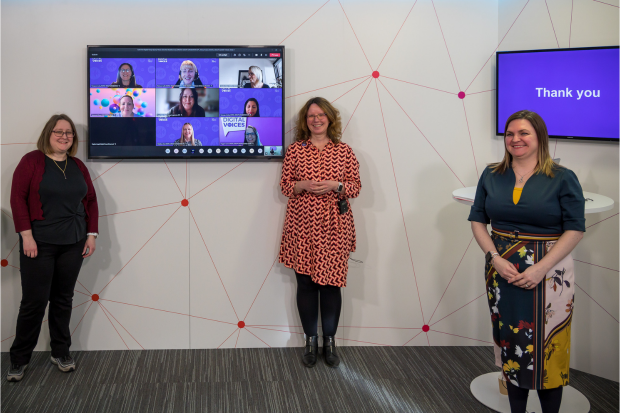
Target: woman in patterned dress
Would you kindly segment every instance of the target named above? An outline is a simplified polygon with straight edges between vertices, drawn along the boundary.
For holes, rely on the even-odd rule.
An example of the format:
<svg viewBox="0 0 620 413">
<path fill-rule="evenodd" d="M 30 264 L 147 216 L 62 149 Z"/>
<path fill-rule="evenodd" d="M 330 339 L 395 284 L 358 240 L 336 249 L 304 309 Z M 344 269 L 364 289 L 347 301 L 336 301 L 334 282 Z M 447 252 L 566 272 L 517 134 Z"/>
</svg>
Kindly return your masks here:
<svg viewBox="0 0 620 413">
<path fill-rule="evenodd" d="M 512 413 L 525 413 L 529 389 L 537 390 L 544 413 L 559 412 L 563 387 L 569 383 L 570 336 L 574 297 L 574 281 L 572 251 L 585 233 L 585 202 L 579 181 L 572 171 L 555 163 L 550 156 L 546 125 L 538 114 L 528 111 L 521 111 L 509 116 L 505 128 L 505 155 L 503 161 L 487 167 L 480 178 L 469 218 L 475 238 L 486 255 L 485 280 L 492 322 L 496 361 L 506 380 Z M 489 221 L 492 225 L 492 236 L 486 231 Z"/>
<path fill-rule="evenodd" d="M 318 315 L 320 306 L 323 336 L 323 354 L 326 364 L 331 367 L 338 367 L 340 360 L 335 347 L 335 337 L 342 304 L 340 288 L 346 286 L 349 253 L 355 251 L 356 243 L 354 222 L 348 198 L 356 198 L 360 191 L 359 164 L 351 148 L 341 141 L 341 122 L 339 112 L 325 99 L 318 97 L 309 100 L 300 110 L 295 131 L 295 141 L 288 149 L 282 166 L 281 189 L 283 194 L 289 198 L 280 249 L 279 262 L 294 270 L 297 278 L 297 304 L 306 339 L 302 361 L 306 367 L 315 367 L 318 355 Z"/>
</svg>

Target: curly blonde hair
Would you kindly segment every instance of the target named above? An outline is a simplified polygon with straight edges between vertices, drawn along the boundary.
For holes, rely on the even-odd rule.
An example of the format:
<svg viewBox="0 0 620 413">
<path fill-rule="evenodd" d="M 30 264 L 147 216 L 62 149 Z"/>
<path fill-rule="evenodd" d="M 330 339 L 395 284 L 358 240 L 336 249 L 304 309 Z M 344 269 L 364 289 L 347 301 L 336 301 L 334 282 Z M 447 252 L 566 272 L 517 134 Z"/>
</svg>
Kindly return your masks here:
<svg viewBox="0 0 620 413">
<path fill-rule="evenodd" d="M 294 136 L 296 141 L 306 141 L 310 139 L 311 135 L 310 131 L 307 125 L 307 116 L 309 109 L 312 104 L 315 104 L 320 107 L 327 116 L 329 123 L 327 131 L 327 135 L 334 145 L 340 144 L 342 133 L 342 126 L 340 112 L 327 100 L 321 97 L 314 97 L 306 102 L 299 112 L 295 127 L 295 132 Z"/>
</svg>

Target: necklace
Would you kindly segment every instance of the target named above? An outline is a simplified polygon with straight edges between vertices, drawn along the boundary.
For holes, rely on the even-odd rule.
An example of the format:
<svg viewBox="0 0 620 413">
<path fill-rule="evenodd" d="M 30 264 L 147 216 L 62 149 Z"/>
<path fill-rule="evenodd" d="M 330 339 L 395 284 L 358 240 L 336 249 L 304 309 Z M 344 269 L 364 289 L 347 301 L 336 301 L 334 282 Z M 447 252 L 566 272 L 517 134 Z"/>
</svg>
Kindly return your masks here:
<svg viewBox="0 0 620 413">
<path fill-rule="evenodd" d="M 524 177 L 528 175 L 536 169 L 537 168 L 534 168 L 529 172 L 523 175 L 519 174 L 514 168 L 514 166 L 512 166 L 515 173 L 521 177 L 518 182 L 521 183 L 523 182 Z"/>
<path fill-rule="evenodd" d="M 62 172 L 64 177 L 65 177 L 65 181 L 67 179 L 66 176 L 65 172 L 67 168 L 68 164 L 68 157 L 65 162 L 65 167 L 64 169 L 60 168 L 60 167 L 57 162 L 53 159 L 52 159 L 56 165 L 61 171 Z"/>
</svg>

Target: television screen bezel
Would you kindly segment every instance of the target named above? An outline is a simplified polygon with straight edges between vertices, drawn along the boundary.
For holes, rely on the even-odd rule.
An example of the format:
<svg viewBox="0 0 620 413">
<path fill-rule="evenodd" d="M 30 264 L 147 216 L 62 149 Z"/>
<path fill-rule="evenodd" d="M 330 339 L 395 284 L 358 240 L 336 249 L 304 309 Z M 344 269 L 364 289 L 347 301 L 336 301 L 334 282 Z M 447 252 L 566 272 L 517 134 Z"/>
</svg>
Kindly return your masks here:
<svg viewBox="0 0 620 413">
<path fill-rule="evenodd" d="M 532 53 L 545 52 L 556 52 L 567 51 L 588 50 L 619 49 L 620 46 L 596 46 L 594 47 L 559 48 L 553 49 L 539 49 L 527 50 L 505 51 L 497 51 L 496 54 L 495 86 L 496 90 L 495 96 L 496 136 L 504 136 L 504 133 L 499 133 L 499 58 L 500 54 Z M 584 141 L 607 142 L 612 142 L 619 143 L 620 139 L 612 138 L 590 137 L 559 135 L 549 135 L 549 138 L 558 139 L 563 139 L 571 141 Z M 506 125 L 500 125 L 503 127 Z"/>
<path fill-rule="evenodd" d="M 285 80 L 286 76 L 285 59 L 286 47 L 283 45 L 87 45 L 86 50 L 87 60 L 87 65 L 86 69 L 87 73 L 86 101 L 90 102 L 90 57 L 93 50 L 105 48 L 132 49 L 138 48 L 153 49 L 159 48 L 174 49 L 184 49 L 191 53 L 191 49 L 199 49 L 203 48 L 216 49 L 248 48 L 253 49 L 282 48 L 280 59 L 282 60 L 282 116 L 282 148 L 281 155 L 277 156 L 249 156 L 246 154 L 234 154 L 203 156 L 175 154 L 169 157 L 163 156 L 122 156 L 124 157 L 113 156 L 91 155 L 90 133 L 91 127 L 90 106 L 87 104 L 87 153 L 88 159 L 99 160 L 173 160 L 177 159 L 208 161 L 220 161 L 244 159 L 243 160 L 264 162 L 269 161 L 283 161 L 286 152 L 285 139 L 286 134 L 284 130 L 285 124 Z"/>
</svg>

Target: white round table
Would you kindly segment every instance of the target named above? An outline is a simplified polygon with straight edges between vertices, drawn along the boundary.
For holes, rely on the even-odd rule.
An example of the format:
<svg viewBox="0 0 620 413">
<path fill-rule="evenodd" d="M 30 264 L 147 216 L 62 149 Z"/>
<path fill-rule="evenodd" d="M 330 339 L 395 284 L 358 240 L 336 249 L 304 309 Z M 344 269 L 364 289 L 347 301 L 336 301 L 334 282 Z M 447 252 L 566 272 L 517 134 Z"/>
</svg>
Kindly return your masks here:
<svg viewBox="0 0 620 413">
<path fill-rule="evenodd" d="M 473 380 L 470 386 L 470 390 L 475 398 L 487 407 L 502 413 L 510 413 L 510 408 L 507 396 L 503 395 L 499 392 L 498 378 L 500 374 L 499 371 L 482 375 Z M 564 387 L 560 413 L 586 413 L 590 411 L 590 403 L 584 395 L 570 386 Z M 612 209 L 614 202 L 611 198 L 601 195 L 588 192 L 582 192 L 586 200 L 585 213 L 596 213 L 606 211 Z M 454 190 L 452 194 L 454 200 L 458 202 L 469 206 L 473 205 L 477 187 L 473 186 Z M 531 413 L 537 413 L 542 412 L 537 392 L 530 390 L 527 406 L 527 411 Z"/>
<path fill-rule="evenodd" d="M 489 408 L 502 413 L 509 413 L 511 412 L 507 396 L 503 395 L 499 392 L 499 386 L 498 382 L 499 372 L 494 372 L 482 375 L 473 380 L 470 386 L 470 390 L 476 399 Z M 563 390 L 560 413 L 586 413 L 590 411 L 590 403 L 584 395 L 570 386 L 565 386 Z M 530 413 L 542 413 L 539 399 L 536 391 L 530 391 L 527 404 L 526 411 Z"/>
</svg>

